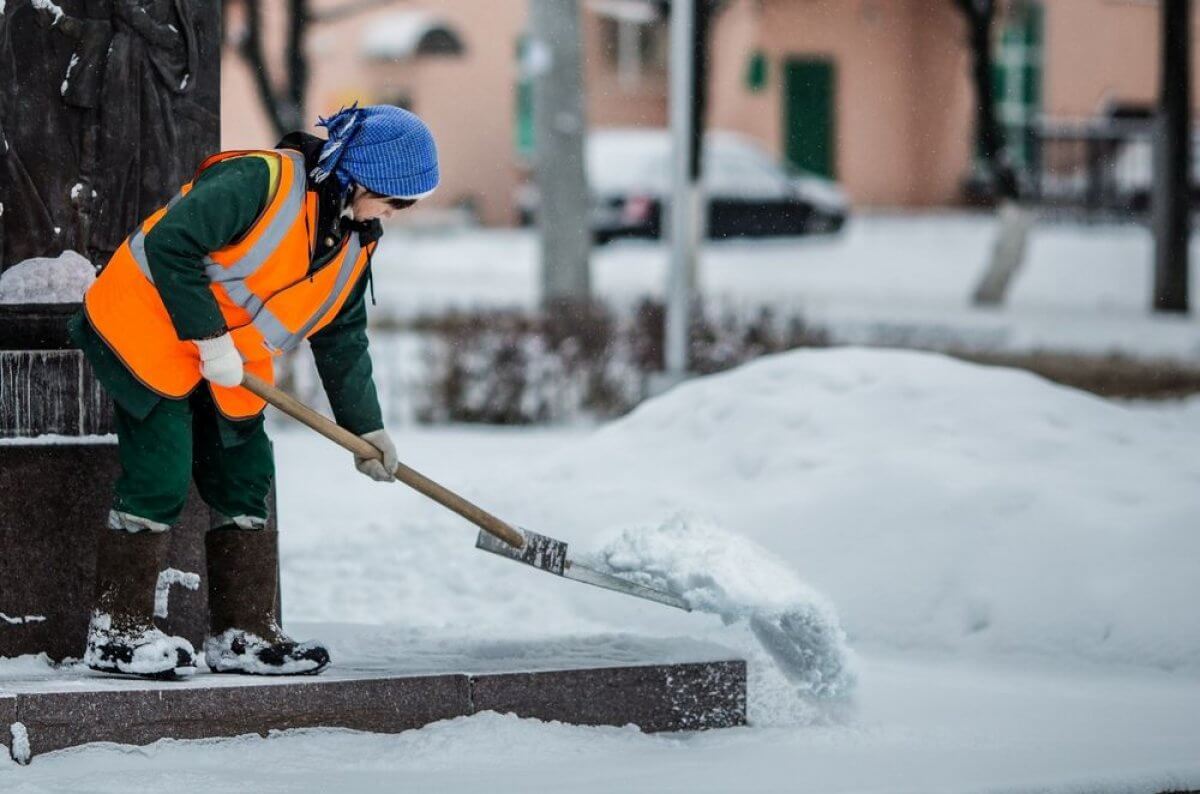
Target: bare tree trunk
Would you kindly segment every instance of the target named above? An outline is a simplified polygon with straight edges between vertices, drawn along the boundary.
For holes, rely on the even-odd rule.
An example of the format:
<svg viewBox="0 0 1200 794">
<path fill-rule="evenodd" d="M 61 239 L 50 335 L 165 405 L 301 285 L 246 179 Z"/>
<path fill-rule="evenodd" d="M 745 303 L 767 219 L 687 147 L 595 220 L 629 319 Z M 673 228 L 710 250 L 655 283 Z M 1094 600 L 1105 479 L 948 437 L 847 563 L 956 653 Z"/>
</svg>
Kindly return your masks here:
<svg viewBox="0 0 1200 794">
<path fill-rule="evenodd" d="M 999 199 L 997 234 L 987 267 L 973 294 L 973 301 L 976 305 L 993 306 L 1001 304 L 1012 281 L 1019 270 L 1028 247 L 1028 236 L 1034 220 L 1032 212 L 1018 203 L 1018 188 L 1014 170 L 1008 158 L 1004 138 L 996 114 L 992 76 L 993 52 L 992 27 L 996 14 L 996 0 L 953 0 L 967 21 L 969 45 L 972 53 L 972 77 L 976 98 L 976 130 L 992 187 Z"/>
<path fill-rule="evenodd" d="M 305 48 L 306 32 L 310 22 L 309 11 L 309 0 L 289 0 L 289 15 L 290 23 L 287 48 L 287 58 L 288 68 L 286 78 L 287 92 L 281 116 L 288 127 L 283 133 L 305 128 L 305 102 L 309 77 L 309 70 L 307 54 Z"/>
<path fill-rule="evenodd" d="M 289 132 L 304 128 L 305 102 L 308 79 L 308 64 L 304 44 L 309 22 L 308 0 L 288 0 L 288 23 L 287 48 L 285 56 L 286 70 L 282 88 L 278 87 L 268 70 L 263 41 L 262 0 L 243 0 L 246 12 L 247 24 L 246 35 L 239 44 L 238 51 L 249 67 L 262 105 L 276 133 L 281 137 Z"/>
<path fill-rule="evenodd" d="M 1002 200 L 1016 198 L 1016 182 L 1012 167 L 1007 157 L 1004 138 L 996 115 L 994 86 L 992 80 L 992 70 L 994 59 L 992 29 L 996 9 L 993 0 L 956 0 L 961 8 L 965 8 L 968 22 L 968 38 L 972 55 L 972 76 L 976 99 L 976 130 L 993 188 Z"/>
<path fill-rule="evenodd" d="M 579 3 L 560 0 L 532 0 L 530 5 L 531 45 L 541 63 L 534 78 L 535 178 L 540 193 L 539 218 L 542 245 L 541 296 L 543 305 L 587 302 L 590 292 L 589 262 L 591 245 L 590 200 L 584 161 L 585 119 L 581 56 L 582 41 Z"/>
</svg>

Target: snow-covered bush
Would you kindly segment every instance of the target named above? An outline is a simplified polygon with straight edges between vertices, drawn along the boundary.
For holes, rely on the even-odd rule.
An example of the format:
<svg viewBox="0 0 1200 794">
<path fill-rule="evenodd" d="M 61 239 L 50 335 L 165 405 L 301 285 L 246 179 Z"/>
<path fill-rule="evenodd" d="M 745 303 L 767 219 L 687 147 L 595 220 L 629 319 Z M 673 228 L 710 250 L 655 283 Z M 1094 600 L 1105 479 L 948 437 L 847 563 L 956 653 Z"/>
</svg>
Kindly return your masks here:
<svg viewBox="0 0 1200 794">
<path fill-rule="evenodd" d="M 563 421 L 581 416 L 604 418 L 625 414 L 645 398 L 649 376 L 664 369 L 664 306 L 645 300 L 631 310 L 622 312 L 599 304 L 567 305 L 539 313 L 500 310 L 449 314 L 420 321 L 417 327 L 428 336 L 425 359 L 426 384 L 416 416 L 421 422 L 478 422 L 498 424 L 524 424 Z M 729 308 L 695 310 L 690 335 L 692 370 L 705 375 L 734 367 L 760 356 L 804 346 L 823 346 L 828 342 L 822 333 L 813 331 L 798 316 L 782 320 L 766 309 L 748 313 Z"/>
<path fill-rule="evenodd" d="M 599 306 L 573 306 L 533 315 L 520 312 L 498 311 L 447 315 L 420 323 L 428 338 L 425 349 L 426 383 L 417 419 L 426 422 L 448 421 L 517 424 L 558 421 L 584 413 L 611 415 L 621 413 L 640 398 L 641 380 L 631 363 L 614 314 Z"/>
</svg>

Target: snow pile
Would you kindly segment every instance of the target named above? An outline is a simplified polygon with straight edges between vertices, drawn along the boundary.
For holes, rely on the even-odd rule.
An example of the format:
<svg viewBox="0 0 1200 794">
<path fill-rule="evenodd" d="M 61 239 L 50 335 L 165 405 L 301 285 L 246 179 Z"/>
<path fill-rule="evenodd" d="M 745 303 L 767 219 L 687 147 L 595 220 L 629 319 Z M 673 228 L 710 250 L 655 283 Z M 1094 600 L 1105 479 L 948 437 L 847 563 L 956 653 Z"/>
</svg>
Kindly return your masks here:
<svg viewBox="0 0 1200 794">
<path fill-rule="evenodd" d="M 32 755 L 27 728 L 23 723 L 18 721 L 13 723 L 10 727 L 11 743 L 11 756 L 18 764 L 27 765 L 31 759 Z"/>
<path fill-rule="evenodd" d="M 755 544 L 707 524 L 678 516 L 663 525 L 628 528 L 604 547 L 598 556 L 599 566 L 643 585 L 681 595 L 693 609 L 718 615 L 727 625 L 744 619 L 783 673 L 804 692 L 820 696 L 847 694 L 853 683 L 845 637 L 829 604 Z"/>
<path fill-rule="evenodd" d="M 971 365 L 930 354 L 844 349 L 786 354 L 683 385 L 537 467 L 534 481 L 497 484 L 498 499 L 524 511 L 517 519 L 532 528 L 571 527 L 581 537 L 687 510 L 743 533 L 770 551 L 835 604 L 851 643 L 981 653 L 1016 652 L 1175 668 L 1200 664 L 1200 575 L 1200 536 L 1194 529 L 1200 506 L 1199 429 L 1135 411 L 1016 371 Z"/>
<path fill-rule="evenodd" d="M 81 302 L 86 291 L 95 280 L 96 268 L 86 259 L 74 251 L 66 251 L 54 258 L 34 258 L 23 261 L 0 273 L 0 304 L 37 303 L 64 303 Z"/>
<path fill-rule="evenodd" d="M 1193 530 L 1200 511 L 1200 424 L 1124 407 L 1012 370 L 976 366 L 929 354 L 840 349 L 789 353 L 683 385 L 596 432 L 403 431 L 404 461 L 508 521 L 566 541 L 575 555 L 597 554 L 618 530 L 663 525 L 682 510 L 755 543 L 834 606 L 851 648 L 861 653 L 885 647 L 992 657 L 1012 653 L 1173 668 L 1200 665 L 1199 535 Z M 279 434 L 280 514 L 288 516 L 281 543 L 286 620 L 390 623 L 434 631 L 525 639 L 591 632 L 700 637 L 752 655 L 762 646 L 743 623 L 717 628 L 712 620 L 562 581 L 474 551 L 467 523 L 409 490 L 347 478 L 338 451 L 306 430 Z M 347 527 L 332 545 L 328 527 Z"/>
</svg>

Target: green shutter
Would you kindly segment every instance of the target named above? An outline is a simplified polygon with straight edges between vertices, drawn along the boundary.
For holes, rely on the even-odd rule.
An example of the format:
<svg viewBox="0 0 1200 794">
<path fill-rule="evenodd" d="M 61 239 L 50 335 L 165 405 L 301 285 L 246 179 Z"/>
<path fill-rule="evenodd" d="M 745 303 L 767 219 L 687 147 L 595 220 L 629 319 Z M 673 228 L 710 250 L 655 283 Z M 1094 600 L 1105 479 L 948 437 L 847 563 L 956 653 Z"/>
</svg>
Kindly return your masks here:
<svg viewBox="0 0 1200 794">
<path fill-rule="evenodd" d="M 533 91 L 533 80 L 525 74 L 524 63 L 528 38 L 523 35 L 518 39 L 516 51 L 518 70 L 518 77 L 515 100 L 516 104 L 514 132 L 514 142 L 516 150 L 519 155 L 527 157 L 532 155 L 535 149 Z"/>
</svg>

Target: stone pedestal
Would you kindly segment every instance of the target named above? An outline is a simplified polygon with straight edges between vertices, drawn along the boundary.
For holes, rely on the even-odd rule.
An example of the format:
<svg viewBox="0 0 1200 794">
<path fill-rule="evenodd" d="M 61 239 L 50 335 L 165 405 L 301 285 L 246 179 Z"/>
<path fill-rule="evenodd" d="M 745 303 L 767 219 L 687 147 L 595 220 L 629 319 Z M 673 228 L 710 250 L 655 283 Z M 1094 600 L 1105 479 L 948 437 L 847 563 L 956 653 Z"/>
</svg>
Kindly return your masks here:
<svg viewBox="0 0 1200 794">
<path fill-rule="evenodd" d="M 0 612 L 0 657 L 44 652 L 54 659 L 81 656 L 93 594 L 97 544 L 101 532 L 105 532 L 113 485 L 119 471 L 115 441 L 42 444 L 32 438 L 24 443 L 0 442 Z M 195 591 L 172 585 L 169 596 L 169 619 L 159 622 L 162 629 L 185 636 L 195 644 L 202 642 L 207 624 L 207 609 L 204 534 L 209 525 L 208 510 L 193 490 L 179 525 L 171 530 L 167 567 L 201 575 L 201 588 Z"/>
<path fill-rule="evenodd" d="M 80 308 L 79 304 L 0 304 L 0 439 L 37 437 L 47 434 L 74 436 L 98 435 L 113 432 L 111 403 L 96 380 L 79 350 L 72 348 L 66 329 L 68 319 Z"/>
<path fill-rule="evenodd" d="M 0 657 L 44 652 L 54 659 L 81 656 L 92 601 L 98 537 L 104 531 L 114 483 L 119 472 L 116 442 L 112 435 L 112 406 L 79 350 L 70 349 L 64 325 L 78 305 L 0 306 Z M 172 530 L 167 566 L 201 575 L 199 591 L 171 587 L 168 618 L 161 627 L 199 644 L 207 626 L 207 609 L 204 534 L 209 525 L 208 510 L 193 490 L 178 526 Z"/>
</svg>

